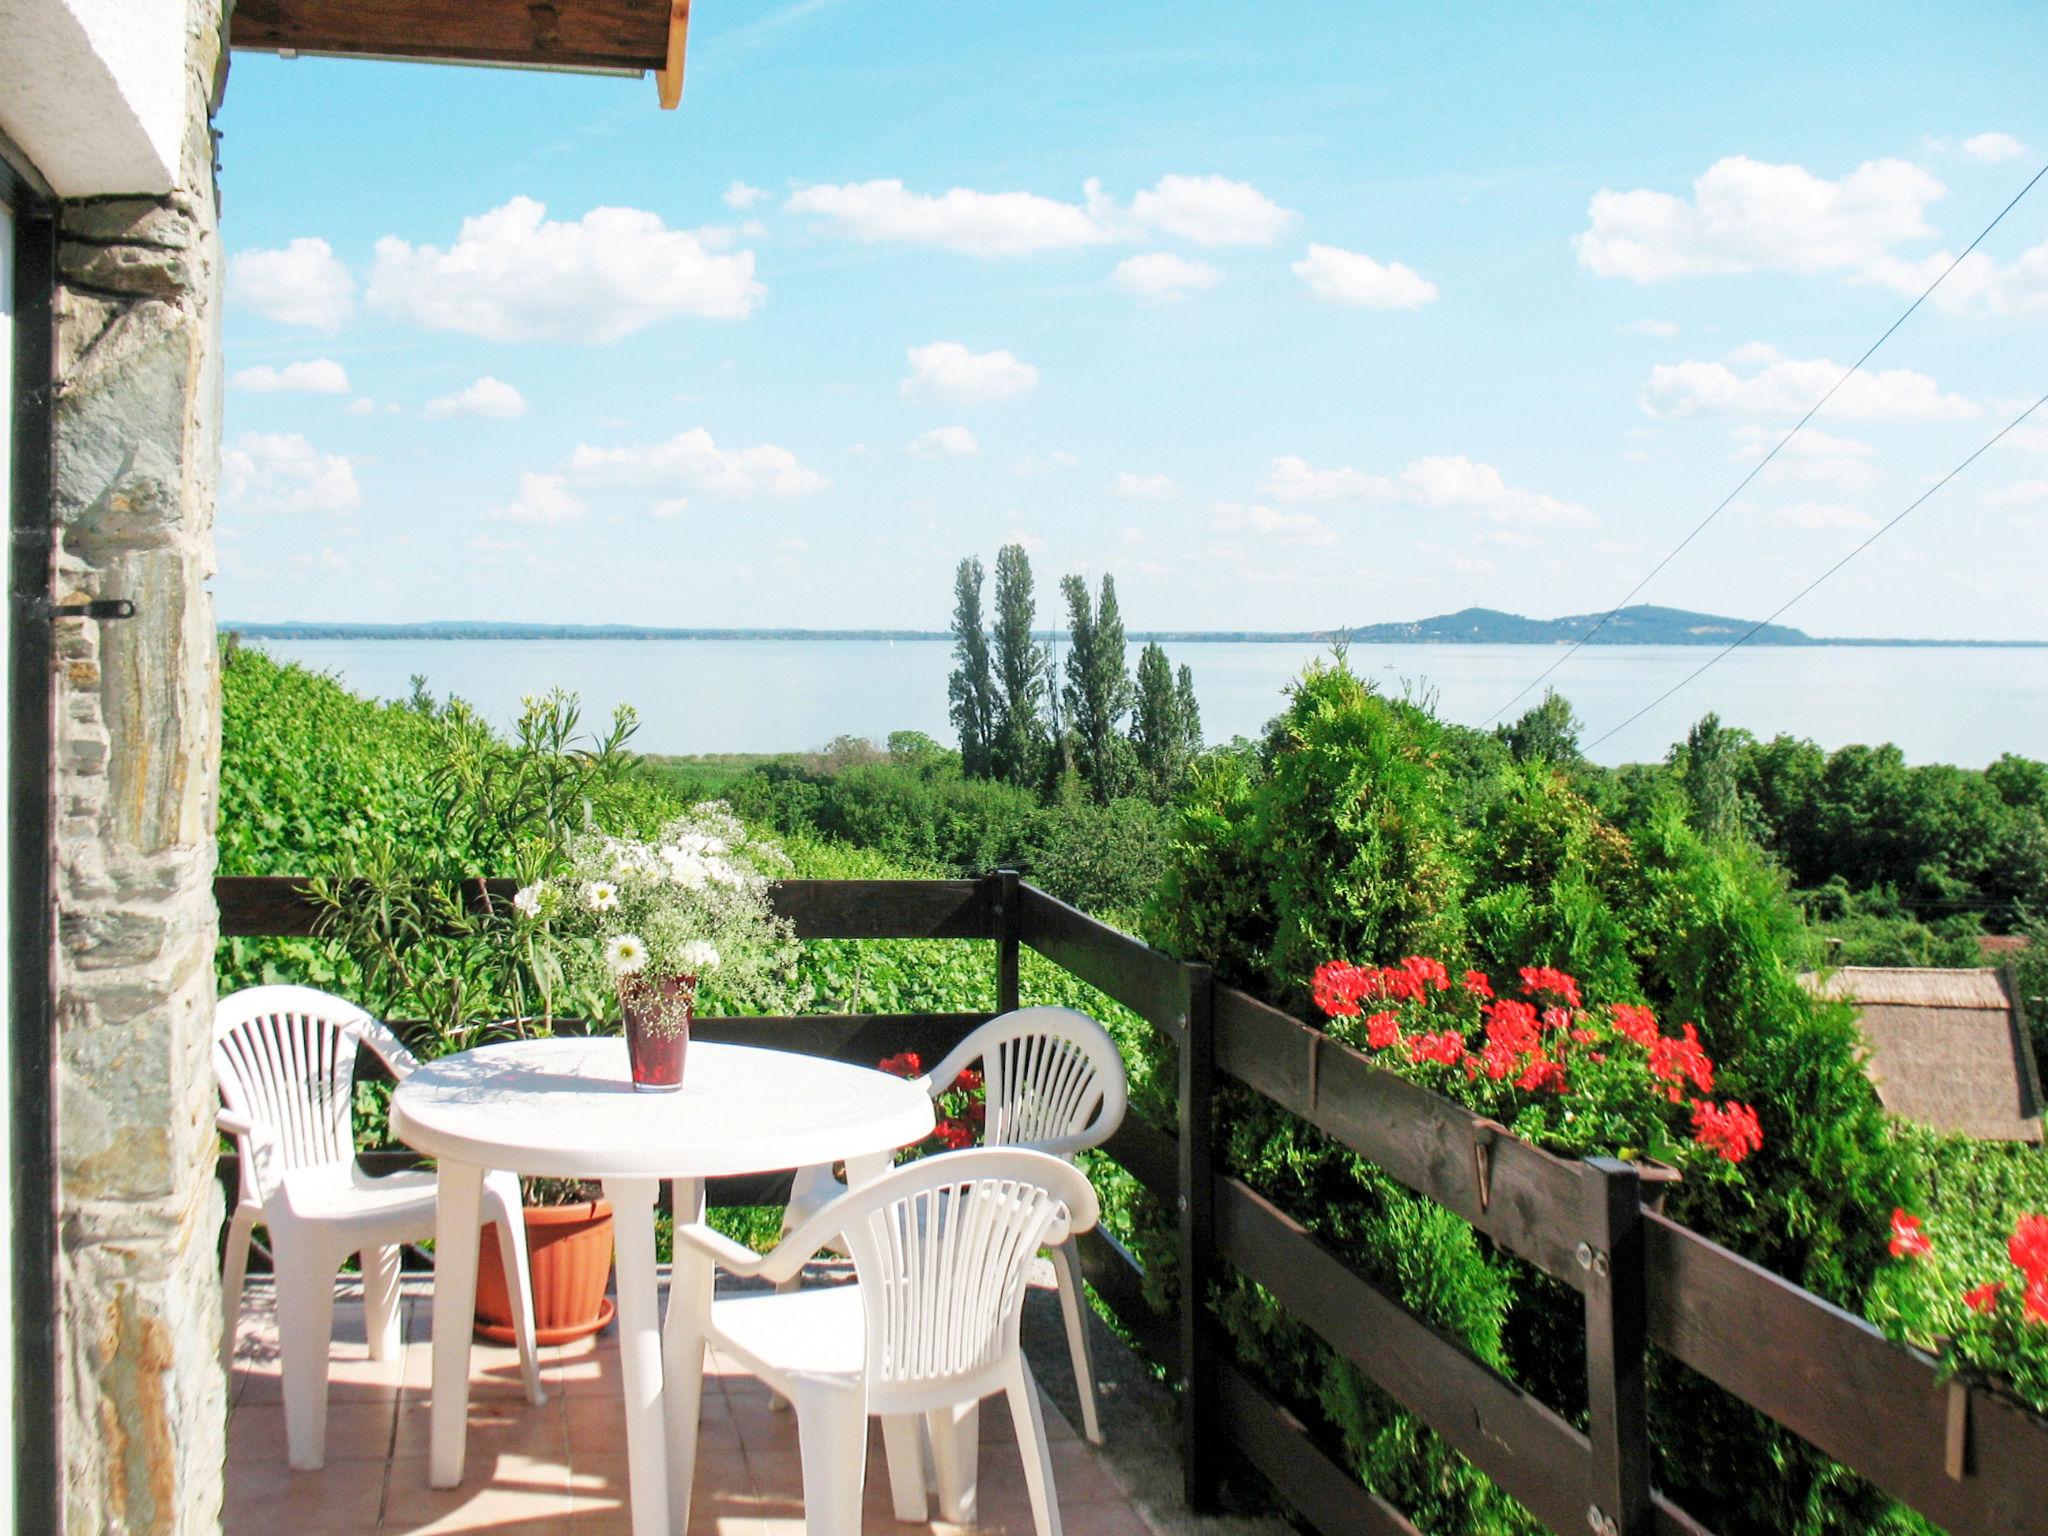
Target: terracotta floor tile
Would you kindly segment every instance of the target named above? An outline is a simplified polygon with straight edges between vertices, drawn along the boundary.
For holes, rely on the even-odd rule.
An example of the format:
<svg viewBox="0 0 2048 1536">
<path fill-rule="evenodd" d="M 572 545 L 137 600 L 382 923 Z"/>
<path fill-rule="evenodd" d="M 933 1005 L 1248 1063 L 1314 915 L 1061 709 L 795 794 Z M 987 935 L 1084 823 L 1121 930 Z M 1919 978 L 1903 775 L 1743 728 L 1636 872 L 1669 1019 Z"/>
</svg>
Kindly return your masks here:
<svg viewBox="0 0 2048 1536">
<path fill-rule="evenodd" d="M 384 1469 L 348 1465 L 338 1475 L 335 1465 L 318 1472 L 291 1472 L 280 1455 L 274 1460 L 230 1461 L 223 1536 L 275 1536 L 288 1532 L 293 1536 L 367 1536 L 376 1530 L 383 1496 Z"/>
<path fill-rule="evenodd" d="M 471 1400 L 464 1460 L 470 1477 L 487 1477 L 490 1458 L 511 1455 L 549 1464 L 564 1476 L 570 1461 L 566 1422 L 559 1399 L 535 1408 L 522 1399 L 486 1398 Z M 395 1463 L 423 1459 L 430 1450 L 431 1405 L 406 1402 L 399 1407 L 392 1456 Z"/>
<path fill-rule="evenodd" d="M 325 1456 L 328 1464 L 389 1460 L 391 1452 L 395 1406 L 394 1402 L 351 1403 L 329 1400 L 325 1439 Z M 238 1406 L 230 1416 L 228 1464 L 235 1467 L 257 1464 L 287 1465 L 287 1433 L 283 1403 L 250 1402 Z"/>
</svg>

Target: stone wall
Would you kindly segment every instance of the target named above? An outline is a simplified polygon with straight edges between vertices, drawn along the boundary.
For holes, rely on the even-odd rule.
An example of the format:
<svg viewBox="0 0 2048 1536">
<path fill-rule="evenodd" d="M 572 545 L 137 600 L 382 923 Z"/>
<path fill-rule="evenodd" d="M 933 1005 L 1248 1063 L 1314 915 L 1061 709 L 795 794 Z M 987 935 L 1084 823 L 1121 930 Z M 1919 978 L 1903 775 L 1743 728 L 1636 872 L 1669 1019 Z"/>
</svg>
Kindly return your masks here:
<svg viewBox="0 0 2048 1536">
<path fill-rule="evenodd" d="M 97 199 L 64 204 L 60 225 L 56 415 L 56 598 L 131 597 L 138 611 L 129 621 L 60 620 L 55 637 L 56 996 L 66 1525 L 70 1533 L 199 1532 L 219 1529 L 225 1409 L 215 1245 L 220 1219 L 209 1051 L 216 921 L 211 892 L 219 717 L 216 652 L 208 580 L 219 453 L 218 252 L 210 109 L 221 52 L 221 0 L 188 0 L 186 83 L 190 107 L 178 187 L 165 199 Z"/>
</svg>

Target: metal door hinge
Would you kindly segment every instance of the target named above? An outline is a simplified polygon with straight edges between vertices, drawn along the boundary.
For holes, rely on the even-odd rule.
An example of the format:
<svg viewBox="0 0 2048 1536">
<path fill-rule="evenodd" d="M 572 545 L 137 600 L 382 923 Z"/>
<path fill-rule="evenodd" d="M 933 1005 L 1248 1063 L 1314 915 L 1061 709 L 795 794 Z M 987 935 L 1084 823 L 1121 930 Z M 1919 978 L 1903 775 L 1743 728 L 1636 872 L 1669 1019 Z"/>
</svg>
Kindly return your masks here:
<svg viewBox="0 0 2048 1536">
<path fill-rule="evenodd" d="M 43 617 L 51 620 L 81 618 L 100 620 L 120 620 L 134 617 L 137 611 L 134 601 L 129 599 L 96 599 L 85 603 L 57 604 L 46 598 L 38 601 L 38 607 Z"/>
</svg>

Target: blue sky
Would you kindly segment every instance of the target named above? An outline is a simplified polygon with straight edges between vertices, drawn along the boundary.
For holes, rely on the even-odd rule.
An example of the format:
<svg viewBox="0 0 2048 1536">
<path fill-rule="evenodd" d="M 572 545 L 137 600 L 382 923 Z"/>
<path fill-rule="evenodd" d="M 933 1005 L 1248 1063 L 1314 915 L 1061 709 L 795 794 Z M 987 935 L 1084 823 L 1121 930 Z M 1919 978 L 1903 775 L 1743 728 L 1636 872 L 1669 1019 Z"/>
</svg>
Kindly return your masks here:
<svg viewBox="0 0 2048 1536">
<path fill-rule="evenodd" d="M 228 620 L 477 618 L 734 626 L 944 626 L 954 563 L 1023 538 L 1047 593 L 1062 571 L 1113 572 L 1135 628 L 1309 629 L 1403 619 L 1479 603 L 1543 616 L 1607 608 L 1710 507 L 2048 158 L 2048 9 L 2037 5 L 1590 7 L 888 4 L 847 0 L 697 5 L 682 109 L 659 113 L 651 81 L 237 55 L 221 119 L 229 388 L 217 606 Z M 2048 182 L 1642 599 L 1761 617 L 2048 388 Z M 1786 618 L 1815 633 L 2048 638 L 2048 409 Z"/>
</svg>

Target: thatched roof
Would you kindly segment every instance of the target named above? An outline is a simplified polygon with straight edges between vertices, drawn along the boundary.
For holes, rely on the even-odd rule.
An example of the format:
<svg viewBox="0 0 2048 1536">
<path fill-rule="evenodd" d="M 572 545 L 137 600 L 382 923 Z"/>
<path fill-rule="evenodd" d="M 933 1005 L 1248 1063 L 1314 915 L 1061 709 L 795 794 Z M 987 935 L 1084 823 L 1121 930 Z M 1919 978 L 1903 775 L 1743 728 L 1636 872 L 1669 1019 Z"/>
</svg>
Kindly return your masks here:
<svg viewBox="0 0 2048 1536">
<path fill-rule="evenodd" d="M 1844 967 L 1828 974 L 1801 977 L 1817 995 L 1856 1003 L 1871 1052 L 1866 1067 L 1887 1110 L 1938 1129 L 1989 1139 L 2039 1143 L 2043 1140 L 2041 1092 L 2021 1009 L 2006 973 L 1990 969 Z"/>
</svg>

